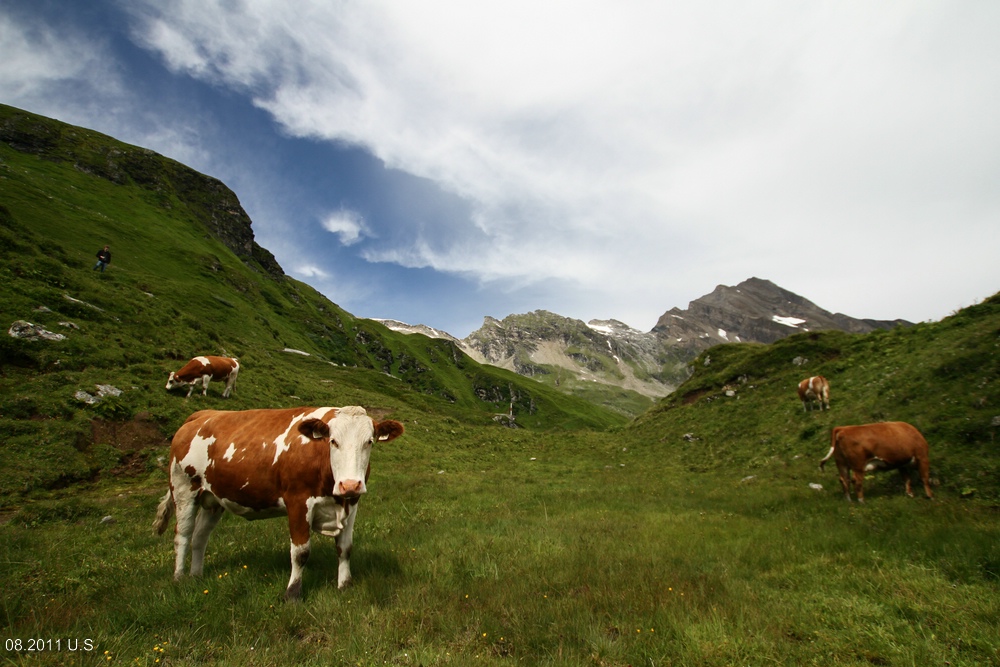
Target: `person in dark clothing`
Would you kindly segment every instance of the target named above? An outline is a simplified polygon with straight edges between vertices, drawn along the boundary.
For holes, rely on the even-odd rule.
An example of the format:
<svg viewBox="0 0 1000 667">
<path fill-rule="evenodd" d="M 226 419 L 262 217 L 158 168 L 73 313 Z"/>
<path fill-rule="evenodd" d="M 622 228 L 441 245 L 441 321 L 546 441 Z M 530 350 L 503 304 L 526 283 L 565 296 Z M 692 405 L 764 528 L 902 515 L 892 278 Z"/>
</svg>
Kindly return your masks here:
<svg viewBox="0 0 1000 667">
<path fill-rule="evenodd" d="M 106 267 L 111 261 L 111 253 L 108 245 L 104 245 L 106 246 L 96 254 L 97 260 L 92 270 L 100 269 L 103 274 Z"/>
</svg>

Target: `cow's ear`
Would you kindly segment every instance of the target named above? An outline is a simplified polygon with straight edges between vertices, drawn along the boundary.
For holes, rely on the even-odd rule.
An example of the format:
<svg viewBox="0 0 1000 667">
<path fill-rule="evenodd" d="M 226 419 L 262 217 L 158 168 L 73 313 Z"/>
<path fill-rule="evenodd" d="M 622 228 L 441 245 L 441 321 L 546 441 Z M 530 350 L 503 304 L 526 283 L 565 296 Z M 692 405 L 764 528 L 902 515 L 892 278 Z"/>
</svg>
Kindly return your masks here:
<svg viewBox="0 0 1000 667">
<path fill-rule="evenodd" d="M 404 431 L 404 427 L 400 422 L 393 420 L 386 420 L 375 423 L 375 439 L 379 441 L 390 441 L 402 435 Z"/>
<path fill-rule="evenodd" d="M 319 419 L 313 418 L 302 421 L 298 426 L 298 429 L 301 434 L 310 439 L 328 439 L 330 436 L 330 429 L 327 423 Z"/>
</svg>

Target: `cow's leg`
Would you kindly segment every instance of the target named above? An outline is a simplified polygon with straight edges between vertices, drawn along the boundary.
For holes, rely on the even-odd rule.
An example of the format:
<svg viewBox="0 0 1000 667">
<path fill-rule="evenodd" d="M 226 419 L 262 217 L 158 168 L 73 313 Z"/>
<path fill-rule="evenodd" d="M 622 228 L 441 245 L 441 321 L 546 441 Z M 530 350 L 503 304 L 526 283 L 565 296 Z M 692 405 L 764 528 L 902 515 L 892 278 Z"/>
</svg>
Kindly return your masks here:
<svg viewBox="0 0 1000 667">
<path fill-rule="evenodd" d="M 209 375 L 204 375 L 201 379 L 202 384 L 203 396 L 207 396 L 207 389 L 211 379 Z"/>
<path fill-rule="evenodd" d="M 863 469 L 853 471 L 853 476 L 856 496 L 859 503 L 863 503 L 864 501 L 863 482 L 865 473 Z"/>
<path fill-rule="evenodd" d="M 286 601 L 297 601 L 301 598 L 302 576 L 310 554 L 310 520 L 309 513 L 305 500 L 293 501 L 285 499 L 288 515 L 290 535 L 290 546 L 291 574 L 286 590 L 285 597 Z"/>
<path fill-rule="evenodd" d="M 193 494 L 180 492 L 176 489 L 174 497 L 176 513 L 176 521 L 174 542 L 175 552 L 175 563 L 174 580 L 180 580 L 184 574 L 184 567 L 188 549 L 190 545 L 192 533 L 194 529 L 198 508 Z"/>
<path fill-rule="evenodd" d="M 186 397 L 186 398 L 190 398 L 191 395 L 195 387 L 196 381 L 193 381 L 188 384 L 188 391 Z"/>
<path fill-rule="evenodd" d="M 337 537 L 336 541 L 338 556 L 338 589 L 345 589 L 351 582 L 350 560 L 353 544 L 353 528 L 358 508 L 358 504 L 352 507 L 348 505 L 348 514 L 343 523 L 343 529 Z"/>
<path fill-rule="evenodd" d="M 845 498 L 847 502 L 851 502 L 850 487 L 850 471 L 848 467 L 838 462 L 837 464 L 838 470 L 838 477 L 843 489 Z"/>
<path fill-rule="evenodd" d="M 190 574 L 195 577 L 200 577 L 203 573 L 204 556 L 211 533 L 224 513 L 224 509 L 214 502 L 208 507 L 201 507 L 197 514 L 191 542 L 191 555 Z"/>
<path fill-rule="evenodd" d="M 238 371 L 234 370 L 229 374 L 227 380 L 226 387 L 223 393 L 223 398 L 228 398 L 231 394 L 237 378 Z"/>
<path fill-rule="evenodd" d="M 933 496 L 931 489 L 929 474 L 929 461 L 927 458 L 918 459 L 918 471 L 921 479 L 924 486 L 926 497 L 932 500 Z"/>
<path fill-rule="evenodd" d="M 899 473 L 904 482 L 905 492 L 908 497 L 913 497 L 911 471 L 908 466 L 903 466 L 899 468 Z"/>
</svg>

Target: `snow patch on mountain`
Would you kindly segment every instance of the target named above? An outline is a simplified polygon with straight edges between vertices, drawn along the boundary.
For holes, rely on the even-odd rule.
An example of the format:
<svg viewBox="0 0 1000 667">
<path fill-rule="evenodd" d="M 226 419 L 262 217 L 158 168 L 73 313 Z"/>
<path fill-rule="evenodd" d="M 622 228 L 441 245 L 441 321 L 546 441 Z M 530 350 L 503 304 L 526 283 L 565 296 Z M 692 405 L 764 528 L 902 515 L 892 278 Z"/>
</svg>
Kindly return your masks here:
<svg viewBox="0 0 1000 667">
<path fill-rule="evenodd" d="M 804 324 L 807 320 L 801 318 L 791 317 L 785 317 L 777 315 L 772 316 L 772 321 L 794 328 L 798 328 L 800 324 Z"/>
</svg>

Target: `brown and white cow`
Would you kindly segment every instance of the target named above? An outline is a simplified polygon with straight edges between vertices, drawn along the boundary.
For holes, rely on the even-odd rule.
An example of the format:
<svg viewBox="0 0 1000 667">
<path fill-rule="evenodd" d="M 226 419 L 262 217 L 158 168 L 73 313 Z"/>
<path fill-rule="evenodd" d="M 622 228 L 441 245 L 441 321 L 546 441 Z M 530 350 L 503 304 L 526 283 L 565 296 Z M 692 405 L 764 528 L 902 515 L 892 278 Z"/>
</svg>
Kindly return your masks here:
<svg viewBox="0 0 1000 667">
<path fill-rule="evenodd" d="M 822 376 L 814 376 L 801 381 L 798 386 L 798 395 L 803 405 L 805 411 L 810 411 L 812 402 L 818 402 L 820 410 L 829 409 L 829 382 Z"/>
<path fill-rule="evenodd" d="M 863 483 L 865 472 L 898 469 L 905 482 L 906 494 L 912 498 L 910 468 L 915 466 L 922 480 L 927 498 L 932 500 L 933 496 L 930 486 L 929 471 L 928 444 L 920 432 L 910 424 L 903 422 L 882 422 L 869 424 L 836 427 L 832 430 L 830 451 L 820 462 L 821 470 L 829 458 L 834 457 L 846 499 L 851 502 L 849 474 L 853 474 L 853 481 L 858 501 L 864 502 Z"/>
<path fill-rule="evenodd" d="M 284 596 L 290 601 L 300 598 L 302 573 L 309 555 L 311 530 L 335 538 L 339 557 L 338 588 L 344 588 L 350 581 L 350 559 L 358 500 L 367 490 L 372 445 L 377 441 L 390 441 L 403 434 L 403 425 L 396 420 L 375 421 L 359 406 L 227 411 L 205 410 L 192 414 L 173 437 L 169 464 L 170 488 L 160 502 L 154 528 L 162 535 L 172 514 L 176 511 L 174 580 L 182 578 L 187 551 L 191 549 L 190 575 L 202 576 L 206 546 L 212 530 L 226 510 L 250 520 L 287 516 L 290 530 L 291 576 Z"/>
<path fill-rule="evenodd" d="M 170 373 L 166 386 L 167 391 L 179 387 L 188 386 L 188 391 L 186 397 L 190 396 L 196 385 L 201 382 L 203 391 L 203 396 L 207 396 L 207 388 L 211 380 L 226 380 L 226 387 L 222 394 L 223 398 L 228 398 L 231 393 L 240 369 L 240 364 L 236 358 L 212 356 L 199 356 L 192 359 L 178 371 Z"/>
</svg>

